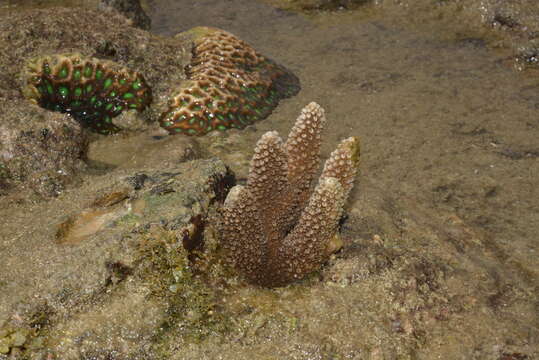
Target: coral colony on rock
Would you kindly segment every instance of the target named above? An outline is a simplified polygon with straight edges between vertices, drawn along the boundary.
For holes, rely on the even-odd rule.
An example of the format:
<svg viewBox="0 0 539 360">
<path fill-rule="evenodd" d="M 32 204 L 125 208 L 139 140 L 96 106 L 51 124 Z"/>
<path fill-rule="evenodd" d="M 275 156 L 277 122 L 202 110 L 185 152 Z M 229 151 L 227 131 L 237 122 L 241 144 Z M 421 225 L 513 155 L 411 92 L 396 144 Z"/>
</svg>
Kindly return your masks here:
<svg viewBox="0 0 539 360">
<path fill-rule="evenodd" d="M 284 144 L 276 132 L 268 132 L 261 137 L 255 148 L 246 186 L 234 186 L 225 202 L 219 226 L 221 241 L 229 256 L 230 261 L 252 283 L 269 287 L 285 285 L 318 269 L 341 244 L 338 232 L 338 225 L 346 199 L 352 187 L 359 164 L 359 141 L 354 136 L 342 141 L 326 162 L 317 186 L 311 192 L 311 185 L 318 168 L 320 154 L 321 132 L 326 120 L 323 109 L 317 103 L 310 103 L 302 111 Z"/>
<path fill-rule="evenodd" d="M 299 91 L 299 80 L 292 73 L 256 52 L 253 48 L 230 33 L 214 28 L 198 27 L 180 35 L 193 41 L 192 60 L 185 70 L 187 79 L 182 81 L 176 89 L 172 89 L 168 107 L 160 116 L 160 125 L 172 134 L 203 135 L 213 130 L 240 129 L 268 116 L 282 98 L 293 96 Z M 102 134 L 111 134 L 120 131 L 112 119 L 127 109 L 144 110 L 152 101 L 152 92 L 142 75 L 111 61 L 88 57 L 74 53 L 43 56 L 32 59 L 25 68 L 25 87 L 22 92 L 30 100 L 46 109 L 70 114 L 84 126 Z"/>
<path fill-rule="evenodd" d="M 218 29 L 206 27 L 196 27 L 184 34 L 192 37 L 194 44 L 191 63 L 186 70 L 187 78 L 173 94 L 169 107 L 160 117 L 160 124 L 172 134 L 203 135 L 214 130 L 225 130 L 231 128 L 242 128 L 269 115 L 280 99 L 294 95 L 299 91 L 299 80 L 287 70 L 256 52 L 251 46 L 229 33 Z"/>
<path fill-rule="evenodd" d="M 89 127 L 102 134 L 110 134 L 121 130 L 113 124 L 112 119 L 127 109 L 144 110 L 152 101 L 151 91 L 141 74 L 127 69 L 113 62 L 75 54 L 58 54 L 39 57 L 31 60 L 26 68 L 26 86 L 23 91 L 26 97 L 46 109 L 67 113 L 71 115 L 85 126 Z"/>
</svg>

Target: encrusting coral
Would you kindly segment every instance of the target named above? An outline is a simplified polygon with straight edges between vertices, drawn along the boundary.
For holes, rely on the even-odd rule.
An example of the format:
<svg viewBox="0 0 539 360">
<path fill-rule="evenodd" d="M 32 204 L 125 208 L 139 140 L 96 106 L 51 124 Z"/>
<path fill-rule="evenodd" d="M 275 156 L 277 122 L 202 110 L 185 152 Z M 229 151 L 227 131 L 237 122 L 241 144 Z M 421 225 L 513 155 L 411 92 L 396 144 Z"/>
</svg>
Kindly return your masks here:
<svg viewBox="0 0 539 360">
<path fill-rule="evenodd" d="M 127 109 L 144 110 L 152 101 L 151 89 L 147 85 L 142 75 L 138 73 L 127 69 L 111 61 L 102 60 L 74 53 L 72 54 L 58 54 L 34 58 L 27 64 L 25 73 L 26 85 L 22 92 L 27 98 L 46 109 L 70 114 L 85 126 L 89 127 L 102 134 L 109 134 L 121 130 L 113 124 L 112 119 Z"/>
<path fill-rule="evenodd" d="M 354 136 L 343 140 L 326 162 L 317 186 L 311 193 L 311 184 L 318 168 L 320 154 L 321 132 L 326 121 L 323 109 L 313 101 L 302 110 L 285 144 L 276 132 L 268 132 L 261 137 L 255 148 L 246 186 L 235 186 L 226 199 L 219 225 L 219 235 L 231 261 L 250 282 L 269 287 L 285 285 L 304 276 L 320 267 L 336 249 L 336 243 L 340 242 L 338 231 L 338 225 L 346 199 L 352 187 L 359 164 L 359 141 Z"/>
<path fill-rule="evenodd" d="M 187 78 L 173 94 L 169 102 L 169 108 L 161 115 L 160 124 L 172 134 L 203 135 L 211 131 L 235 128 L 241 129 L 257 120 L 265 118 L 275 107 L 280 99 L 294 95 L 299 91 L 299 80 L 287 70 L 261 55 L 245 42 L 225 31 L 207 27 L 196 27 L 182 36 L 190 36 L 194 43 L 191 63 L 186 69 Z"/>
<path fill-rule="evenodd" d="M 159 124 L 171 134 L 204 135 L 212 130 L 240 129 L 269 115 L 277 105 L 280 99 L 294 95 L 299 91 L 299 80 L 288 70 L 259 54 L 248 44 L 231 34 L 222 30 L 208 27 L 196 27 L 180 35 L 193 43 L 191 60 L 185 69 L 186 80 L 181 81 L 172 91 L 166 108 L 160 115 Z M 23 93 L 25 97 L 46 109 L 70 114 L 83 125 L 103 134 L 112 134 L 121 129 L 111 120 L 127 109 L 144 110 L 152 101 L 152 91 L 141 74 L 130 70 L 112 61 L 83 56 L 77 52 L 33 57 L 24 68 L 24 82 Z"/>
</svg>

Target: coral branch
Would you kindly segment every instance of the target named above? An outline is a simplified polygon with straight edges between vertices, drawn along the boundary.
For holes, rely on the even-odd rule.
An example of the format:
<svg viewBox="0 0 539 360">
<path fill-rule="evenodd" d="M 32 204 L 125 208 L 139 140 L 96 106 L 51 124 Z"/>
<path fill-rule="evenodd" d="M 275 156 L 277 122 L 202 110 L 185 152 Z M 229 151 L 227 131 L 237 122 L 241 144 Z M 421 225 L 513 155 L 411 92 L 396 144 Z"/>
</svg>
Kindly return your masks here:
<svg viewBox="0 0 539 360">
<path fill-rule="evenodd" d="M 337 179 L 331 178 L 323 178 L 315 189 L 307 205 L 293 230 L 286 236 L 279 249 L 278 260 L 279 272 L 283 274 L 283 278 L 288 281 L 301 278 L 305 275 L 317 269 L 327 258 L 326 250 L 332 237 L 336 235 L 338 223 L 341 216 L 345 200 L 342 187 Z"/>
<path fill-rule="evenodd" d="M 326 162 L 322 173 L 321 178 L 326 178 L 333 177 L 338 179 L 343 188 L 345 197 L 347 197 L 349 192 L 352 188 L 355 177 L 360 154 L 359 143 L 358 138 L 351 137 L 342 141 L 334 152 L 330 156 Z"/>
<path fill-rule="evenodd" d="M 321 132 L 325 122 L 324 110 L 314 102 L 302 109 L 285 145 L 276 132 L 269 132 L 262 136 L 256 145 L 246 186 L 237 186 L 232 189 L 225 203 L 220 224 L 220 233 L 223 246 L 227 249 L 231 262 L 253 283 L 265 286 L 280 286 L 301 278 L 320 267 L 334 250 L 334 243 L 338 236 L 338 224 L 347 197 L 352 187 L 359 163 L 359 141 L 353 137 L 343 140 L 327 161 L 318 184 L 311 195 L 311 184 L 318 167 L 320 155 Z"/>
</svg>

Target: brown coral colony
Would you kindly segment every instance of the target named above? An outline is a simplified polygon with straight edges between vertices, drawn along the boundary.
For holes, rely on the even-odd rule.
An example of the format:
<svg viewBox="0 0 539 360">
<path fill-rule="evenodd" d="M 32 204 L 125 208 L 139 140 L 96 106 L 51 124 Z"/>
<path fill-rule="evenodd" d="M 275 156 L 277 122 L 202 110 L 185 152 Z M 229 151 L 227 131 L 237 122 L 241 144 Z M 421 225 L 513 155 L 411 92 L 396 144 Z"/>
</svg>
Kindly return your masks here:
<svg viewBox="0 0 539 360">
<path fill-rule="evenodd" d="M 249 173 L 247 185 L 234 187 L 225 201 L 220 227 L 221 244 L 228 250 L 229 259 L 250 282 L 264 286 L 281 286 L 301 278 L 319 268 L 336 248 L 335 244 L 339 242 L 338 225 L 346 199 L 352 187 L 359 163 L 359 142 L 354 136 L 344 140 L 330 156 L 326 163 L 317 186 L 311 191 L 311 184 L 318 167 L 321 135 L 325 121 L 324 110 L 314 102 L 304 108 L 284 145 L 277 132 L 269 132 L 262 136 L 256 146 Z"/>
<path fill-rule="evenodd" d="M 259 54 L 250 46 L 230 33 L 212 28 L 201 27 L 190 30 L 194 37 L 193 59 L 186 69 L 187 80 L 182 83 L 170 100 L 168 110 L 163 113 L 160 120 L 161 126 L 173 134 L 180 133 L 188 135 L 203 135 L 214 130 L 225 130 L 231 128 L 241 129 L 257 120 L 264 118 L 271 112 L 281 98 L 293 95 L 299 90 L 299 83 L 297 78 L 281 67 Z"/>
<path fill-rule="evenodd" d="M 288 70 L 259 54 L 250 46 L 230 33 L 214 28 L 198 27 L 181 34 L 193 43 L 192 60 L 185 69 L 186 80 L 179 83 L 177 88 L 172 90 L 168 106 L 160 116 L 160 125 L 172 134 L 203 135 L 213 130 L 240 129 L 268 116 L 282 98 L 294 95 L 299 89 L 299 80 Z M 41 56 L 30 60 L 24 70 L 25 82 L 24 94 L 28 99 L 49 110 L 68 113 L 84 125 L 102 134 L 110 134 L 121 130 L 112 120 L 123 111 L 131 109 L 142 111 L 152 103 L 151 90 L 141 74 L 130 70 L 113 61 L 103 60 L 74 53 L 64 53 Z"/>
</svg>

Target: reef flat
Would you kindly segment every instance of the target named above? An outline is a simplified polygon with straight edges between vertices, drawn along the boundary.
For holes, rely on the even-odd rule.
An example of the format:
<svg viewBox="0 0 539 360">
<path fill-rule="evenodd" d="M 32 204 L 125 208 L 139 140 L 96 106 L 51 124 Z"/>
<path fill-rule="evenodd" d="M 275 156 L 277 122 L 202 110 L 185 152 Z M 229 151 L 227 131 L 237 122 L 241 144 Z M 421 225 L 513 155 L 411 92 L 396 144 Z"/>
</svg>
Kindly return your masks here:
<svg viewBox="0 0 539 360">
<path fill-rule="evenodd" d="M 89 141 L 79 186 L 65 185 L 54 198 L 33 203 L 23 196 L 32 190 L 21 186 L 19 201 L 7 202 L 14 193 L 0 199 L 0 262 L 0 358 L 156 360 L 214 359 L 233 360 L 272 359 L 461 359 L 518 360 L 539 358 L 539 321 L 537 314 L 537 238 L 538 219 L 537 78 L 527 71 L 517 72 L 503 60 L 511 54 L 501 47 L 491 51 L 477 34 L 439 32 L 428 26 L 420 31 L 408 31 L 397 24 L 404 9 L 392 0 L 396 10 L 378 18 L 364 10 L 323 12 L 314 18 L 276 9 L 254 0 L 155 0 L 154 31 L 170 36 L 195 26 L 213 26 L 230 32 L 296 72 L 304 87 L 295 98 L 280 102 L 269 118 L 241 130 L 213 131 L 202 137 L 172 136 L 153 130 L 143 117 L 154 110 L 124 112 L 113 119 L 126 126 L 115 135 L 103 136 L 82 128 L 72 116 L 52 111 L 46 121 L 40 106 L 32 105 L 36 121 L 28 135 L 51 153 L 63 157 L 61 149 L 76 151 L 79 147 L 54 147 L 53 138 L 62 135 L 78 141 L 80 132 Z M 361 173 L 350 195 L 338 228 L 342 246 L 319 270 L 285 287 L 268 289 L 253 285 L 220 263 L 222 255 L 214 226 L 223 198 L 233 181 L 224 164 L 234 170 L 238 184 L 246 185 L 253 147 L 262 134 L 272 130 L 287 135 L 301 106 L 314 100 L 328 111 L 328 124 L 321 147 L 321 159 L 327 158 L 341 139 L 359 134 L 362 141 Z M 467 1 L 418 1 L 413 4 L 430 3 L 432 18 L 446 24 L 459 18 L 443 15 Z M 150 78 L 138 65 L 89 52 L 82 55 L 112 61 Z M 40 125 L 53 121 L 64 132 L 41 131 Z M 16 93 L 22 110 L 27 112 L 29 100 Z M 421 24 L 427 15 L 416 11 L 414 19 Z M 125 130 L 136 125 L 151 131 Z M 80 50 L 60 49 L 63 55 Z M 192 59 L 189 45 L 185 65 Z"/>
</svg>

